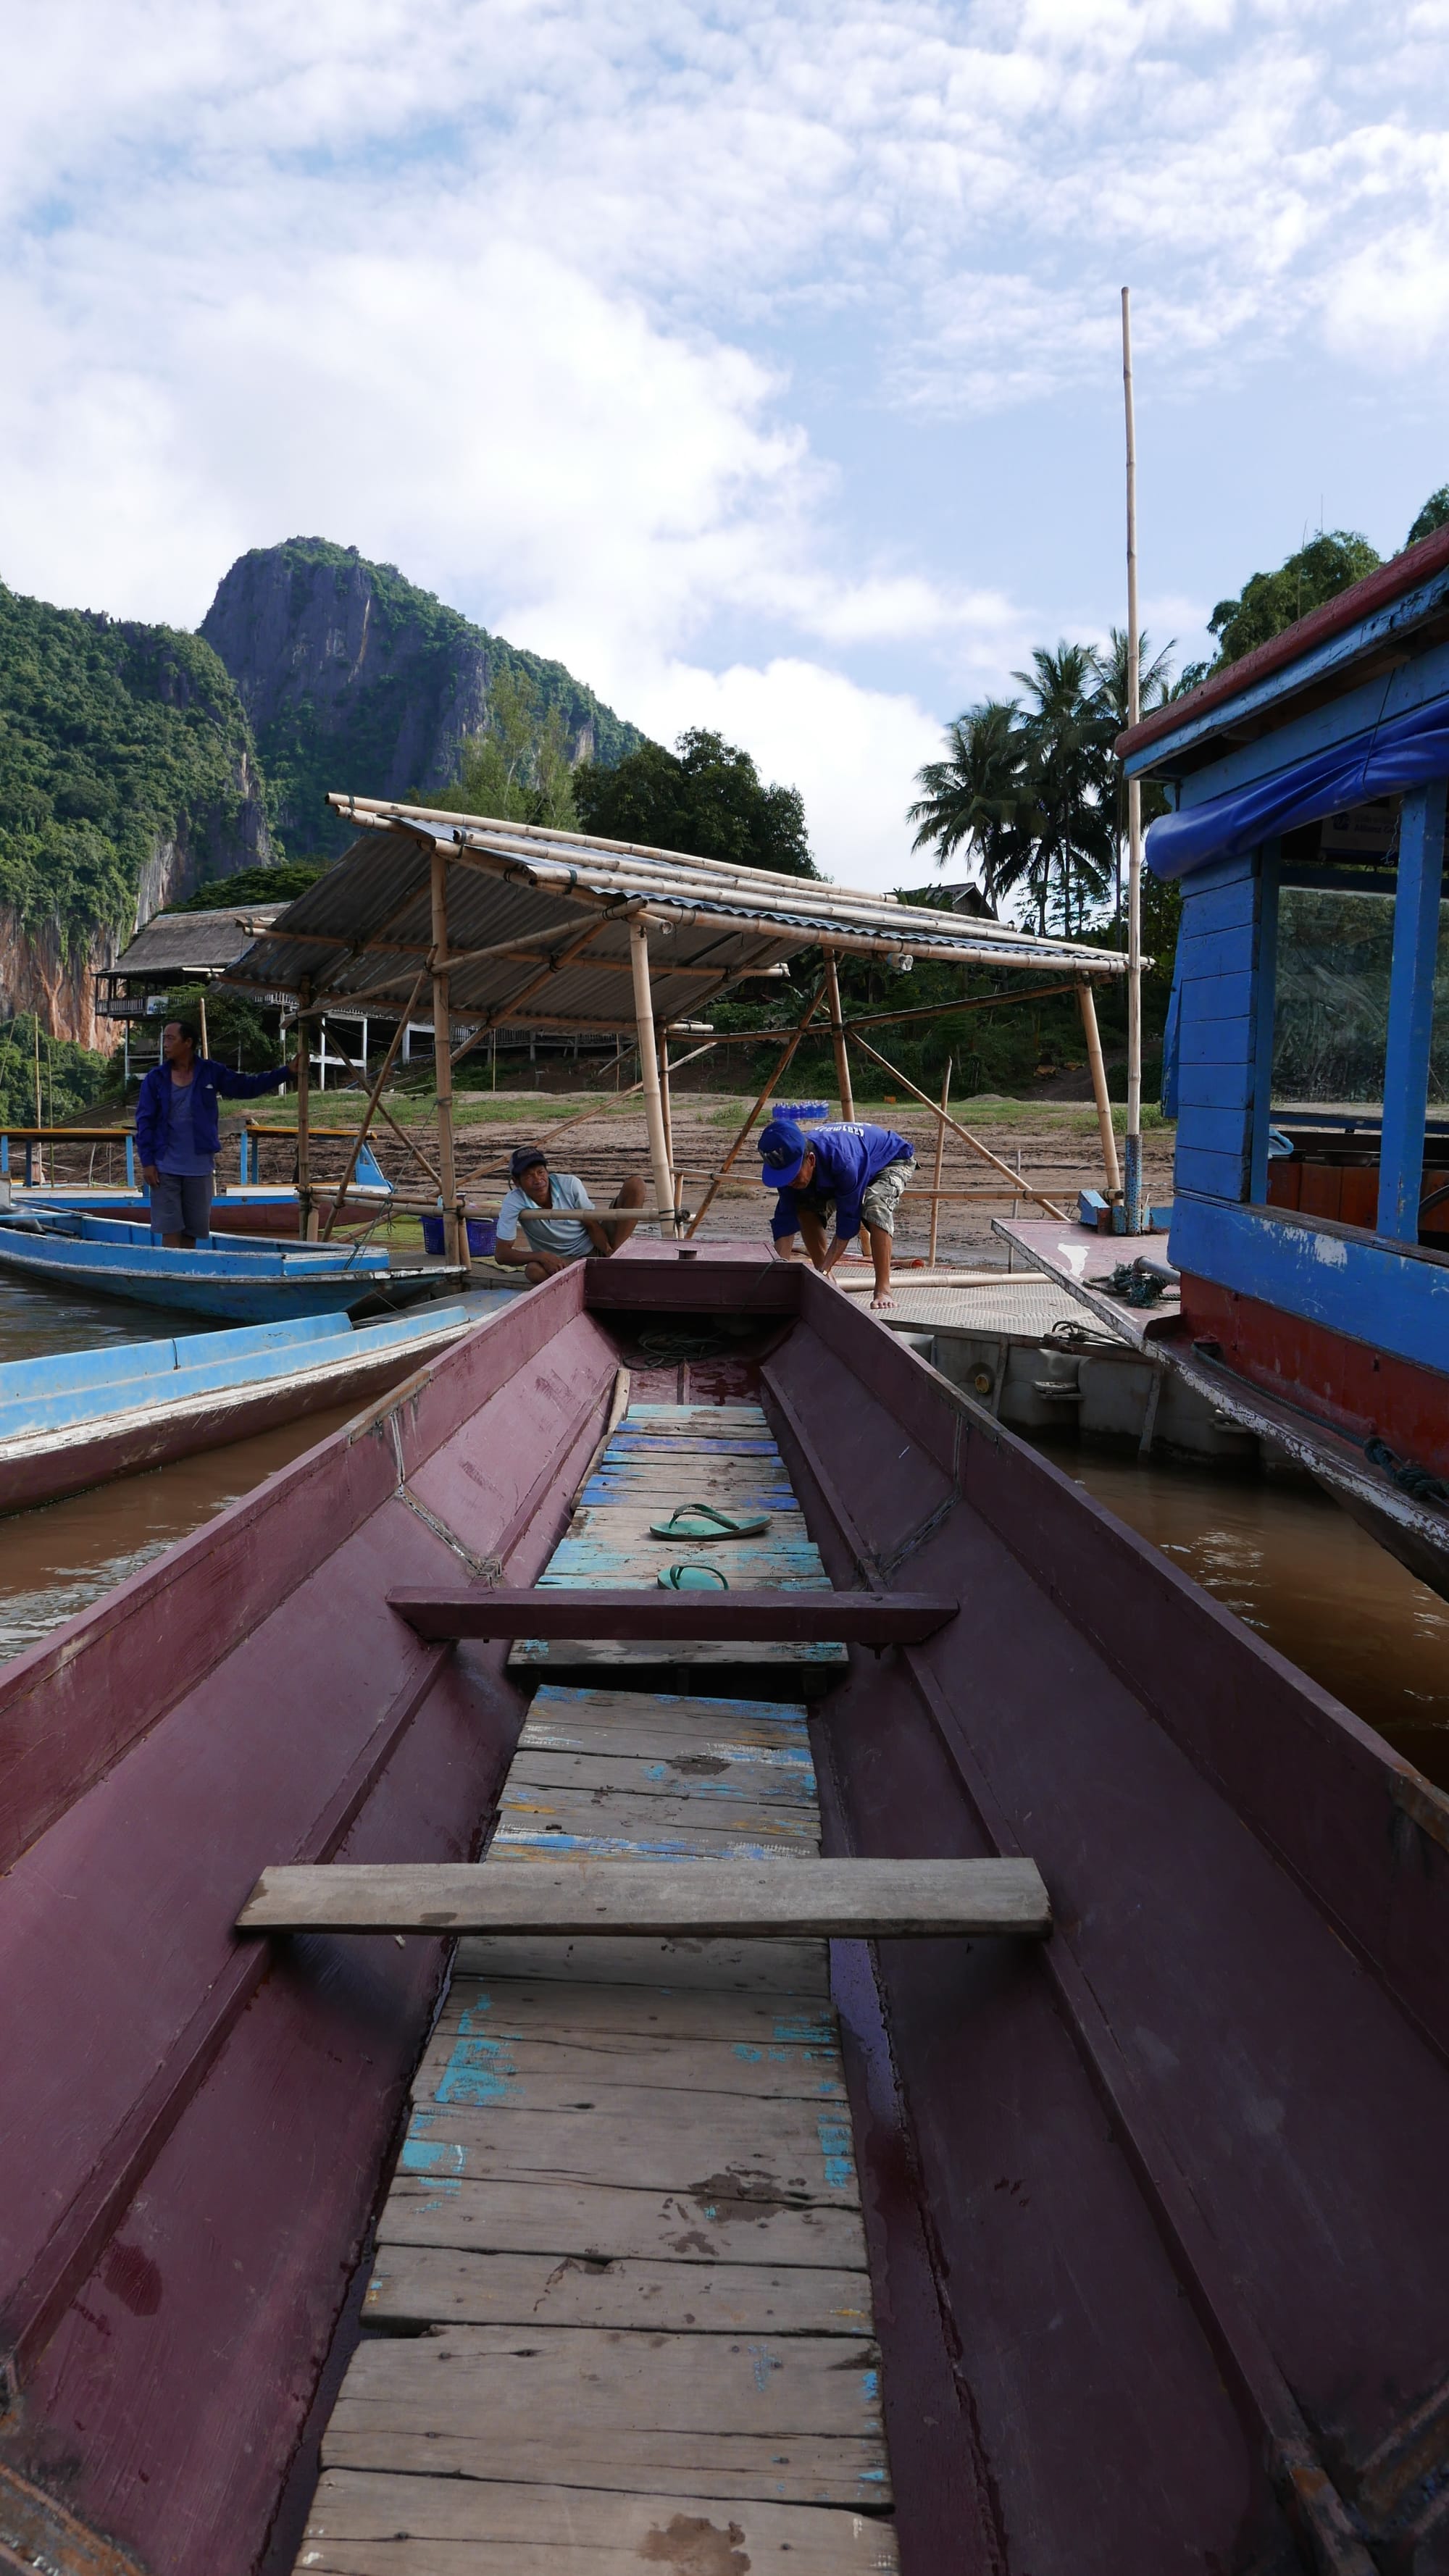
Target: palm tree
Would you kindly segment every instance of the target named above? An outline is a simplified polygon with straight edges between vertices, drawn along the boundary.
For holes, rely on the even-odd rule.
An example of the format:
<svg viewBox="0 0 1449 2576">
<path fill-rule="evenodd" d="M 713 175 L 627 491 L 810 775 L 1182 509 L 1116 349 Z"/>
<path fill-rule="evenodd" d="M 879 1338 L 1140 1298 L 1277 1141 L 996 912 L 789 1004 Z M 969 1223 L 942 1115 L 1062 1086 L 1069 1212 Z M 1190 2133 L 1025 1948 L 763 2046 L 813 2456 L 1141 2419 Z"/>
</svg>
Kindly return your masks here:
<svg viewBox="0 0 1449 2576">
<path fill-rule="evenodd" d="M 1128 678 L 1129 640 L 1125 629 L 1111 628 L 1109 647 L 1096 655 L 1101 700 L 1112 721 L 1113 736 L 1126 729 L 1129 721 L 1129 695 Z M 1171 655 L 1175 649 L 1174 641 L 1154 655 L 1145 632 L 1139 639 L 1139 705 L 1142 716 L 1168 701 L 1173 692 Z M 1126 781 L 1119 762 L 1114 762 L 1115 790 L 1114 916 L 1120 925 L 1122 912 L 1123 852 L 1127 837 Z M 1144 792 L 1144 821 L 1166 808 L 1161 791 L 1149 786 Z"/>
<path fill-rule="evenodd" d="M 987 700 L 961 714 L 946 728 L 947 758 L 922 766 L 917 779 L 925 794 L 908 808 L 907 819 L 917 825 L 913 848 L 934 846 L 938 868 L 958 849 L 968 849 L 975 861 L 984 895 L 993 905 L 1017 883 L 1030 864 L 1029 793 L 1025 784 L 1017 702 Z"/>
<path fill-rule="evenodd" d="M 1083 926 L 1087 899 L 1100 900 L 1110 884 L 1114 849 L 1111 744 L 1116 725 L 1103 699 L 1097 656 L 1090 646 L 1061 642 L 1055 650 L 1035 648 L 1030 671 L 1014 673 L 1028 694 L 1019 729 L 1032 802 L 1038 855 L 1034 873 L 1039 930 L 1045 934 L 1053 880 L 1060 903 L 1062 932 Z"/>
</svg>

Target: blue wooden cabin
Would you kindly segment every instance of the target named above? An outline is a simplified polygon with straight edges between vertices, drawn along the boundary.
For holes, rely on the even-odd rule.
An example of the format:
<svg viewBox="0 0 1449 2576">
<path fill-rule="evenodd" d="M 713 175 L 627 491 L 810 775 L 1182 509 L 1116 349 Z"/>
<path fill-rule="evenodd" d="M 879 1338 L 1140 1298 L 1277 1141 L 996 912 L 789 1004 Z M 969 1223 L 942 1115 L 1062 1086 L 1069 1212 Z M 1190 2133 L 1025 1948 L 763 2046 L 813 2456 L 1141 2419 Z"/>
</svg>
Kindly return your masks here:
<svg viewBox="0 0 1449 2576">
<path fill-rule="evenodd" d="M 1228 1364 L 1361 1439 L 1375 1433 L 1414 1456 L 1449 1467 L 1449 947 L 1443 893 L 1446 786 L 1449 782 L 1449 530 L 1440 531 L 1120 739 L 1128 774 L 1162 783 L 1171 807 L 1148 831 L 1147 865 L 1181 887 L 1183 911 L 1164 1063 L 1164 1109 L 1179 1120 L 1170 1255 L 1183 1274 L 1183 1331 L 1218 1345 Z"/>
</svg>

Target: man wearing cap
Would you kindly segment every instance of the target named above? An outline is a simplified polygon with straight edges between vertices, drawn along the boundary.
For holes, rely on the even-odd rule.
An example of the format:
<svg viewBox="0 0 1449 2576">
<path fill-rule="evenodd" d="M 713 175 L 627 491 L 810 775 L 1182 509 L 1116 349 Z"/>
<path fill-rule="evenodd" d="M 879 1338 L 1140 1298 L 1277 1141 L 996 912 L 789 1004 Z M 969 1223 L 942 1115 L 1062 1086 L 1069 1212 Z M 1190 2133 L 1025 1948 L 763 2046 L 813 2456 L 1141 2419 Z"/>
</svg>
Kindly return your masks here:
<svg viewBox="0 0 1449 2576">
<path fill-rule="evenodd" d="M 914 1163 L 912 1144 L 894 1131 L 868 1124 L 841 1121 L 806 1132 L 789 1118 L 773 1118 L 761 1130 L 762 1184 L 778 1194 L 770 1229 L 777 1247 L 799 1232 L 815 1268 L 829 1274 L 864 1225 L 874 1269 L 873 1311 L 892 1306 L 891 1267 L 895 1211 Z M 824 1219 L 834 1211 L 835 1238 L 827 1251 Z"/>
<path fill-rule="evenodd" d="M 504 1266 L 522 1266 L 530 1283 L 534 1285 L 592 1252 L 608 1256 L 633 1233 L 637 1218 L 609 1227 L 586 1213 L 593 1205 L 581 1180 L 573 1174 L 551 1173 L 542 1147 L 525 1145 L 511 1155 L 510 1186 L 501 1206 L 495 1237 L 495 1259 Z M 612 1204 L 615 1209 L 643 1209 L 645 1191 L 641 1177 L 626 1179 Z M 520 1223 L 523 1229 L 523 1243 L 518 1240 Z"/>
</svg>

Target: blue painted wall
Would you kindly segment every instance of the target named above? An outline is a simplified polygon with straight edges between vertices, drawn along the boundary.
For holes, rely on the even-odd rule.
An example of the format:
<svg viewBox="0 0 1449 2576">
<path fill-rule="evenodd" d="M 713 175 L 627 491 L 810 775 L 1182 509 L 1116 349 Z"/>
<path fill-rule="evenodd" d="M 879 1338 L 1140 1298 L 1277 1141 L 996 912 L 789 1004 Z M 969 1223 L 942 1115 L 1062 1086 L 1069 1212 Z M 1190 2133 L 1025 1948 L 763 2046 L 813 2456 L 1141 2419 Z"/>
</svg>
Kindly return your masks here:
<svg viewBox="0 0 1449 2576">
<path fill-rule="evenodd" d="M 1449 1370 L 1449 1264 L 1429 1254 L 1411 1254 L 1387 1242 L 1326 1229 L 1290 1214 L 1215 1203 L 1180 1188 L 1174 1202 L 1169 1256 L 1182 1269 L 1403 1358 L 1443 1371 Z"/>
<path fill-rule="evenodd" d="M 1183 881 L 1183 912 L 1173 981 L 1176 1010 L 1174 1078 L 1178 1121 L 1176 1185 L 1235 1201 L 1247 1195 L 1253 1157 L 1255 1080 L 1258 1049 L 1258 933 L 1263 900 L 1263 871 L 1252 859 L 1234 859 L 1205 867 Z"/>
</svg>

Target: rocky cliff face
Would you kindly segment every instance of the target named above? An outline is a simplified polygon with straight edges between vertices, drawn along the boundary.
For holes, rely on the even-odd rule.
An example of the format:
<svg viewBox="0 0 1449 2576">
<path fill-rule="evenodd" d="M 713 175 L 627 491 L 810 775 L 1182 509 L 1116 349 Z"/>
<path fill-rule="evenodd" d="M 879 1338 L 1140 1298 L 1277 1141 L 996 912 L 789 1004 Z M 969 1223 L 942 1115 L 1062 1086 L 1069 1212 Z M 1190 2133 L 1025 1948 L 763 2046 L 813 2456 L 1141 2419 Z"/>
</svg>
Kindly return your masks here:
<svg viewBox="0 0 1449 2576">
<path fill-rule="evenodd" d="M 216 656 L 194 635 L 49 606 L 0 588 L 0 1020 L 35 1009 L 54 1035 L 109 1049 L 115 1032 L 94 1015 L 94 974 L 110 966 L 140 921 L 205 881 L 271 860 L 267 801 L 252 739 L 236 690 Z"/>
<path fill-rule="evenodd" d="M 457 772 L 462 741 L 486 725 L 490 685 L 505 670 L 529 682 L 541 717 L 559 708 L 572 757 L 614 763 L 643 738 L 565 669 L 489 634 L 385 566 L 320 539 L 297 539 L 241 557 L 225 576 L 200 631 L 237 685 L 275 798 L 277 819 L 289 856 L 336 854 L 352 837 L 324 805 L 328 789 L 421 799 Z"/>
</svg>

